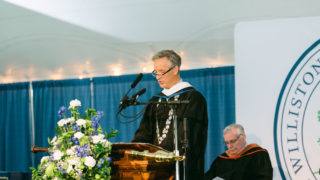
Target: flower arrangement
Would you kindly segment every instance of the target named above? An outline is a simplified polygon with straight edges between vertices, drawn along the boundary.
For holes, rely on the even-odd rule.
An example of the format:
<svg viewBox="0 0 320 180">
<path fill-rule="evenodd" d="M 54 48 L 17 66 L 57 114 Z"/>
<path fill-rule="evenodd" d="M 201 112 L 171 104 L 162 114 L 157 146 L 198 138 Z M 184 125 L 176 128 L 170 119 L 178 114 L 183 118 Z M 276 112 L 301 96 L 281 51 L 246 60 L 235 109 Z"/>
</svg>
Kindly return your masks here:
<svg viewBox="0 0 320 180">
<path fill-rule="evenodd" d="M 112 132 L 103 134 L 103 131 L 99 123 L 100 118 L 103 116 L 103 112 L 92 109 L 86 110 L 86 115 L 79 116 L 78 108 L 82 103 L 76 99 L 71 101 L 68 110 L 70 110 L 71 114 L 69 118 L 66 117 L 67 108 L 63 106 L 59 109 L 58 114 L 61 119 L 57 122 L 56 135 L 51 141 L 48 137 L 49 146 L 48 150 L 49 156 L 43 156 L 37 169 L 32 167 L 30 168 L 32 171 L 32 179 L 51 179 L 55 180 L 66 179 L 98 179 L 105 180 L 110 179 L 111 167 L 110 168 L 111 159 L 109 156 L 111 152 L 112 144 L 108 139 L 115 136 L 118 130 L 110 130 Z"/>
</svg>

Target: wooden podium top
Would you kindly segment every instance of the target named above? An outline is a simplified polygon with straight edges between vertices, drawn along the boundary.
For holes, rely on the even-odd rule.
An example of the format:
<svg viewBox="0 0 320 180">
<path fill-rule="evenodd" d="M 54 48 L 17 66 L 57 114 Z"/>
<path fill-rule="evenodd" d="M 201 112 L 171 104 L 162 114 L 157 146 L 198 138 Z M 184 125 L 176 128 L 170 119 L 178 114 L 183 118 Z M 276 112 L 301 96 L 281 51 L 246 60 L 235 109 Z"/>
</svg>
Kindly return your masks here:
<svg viewBox="0 0 320 180">
<path fill-rule="evenodd" d="M 146 156 L 142 155 L 133 155 L 132 153 L 133 151 L 144 152 L 148 151 L 150 153 L 156 153 L 160 151 L 164 153 L 170 153 L 170 152 L 160 147 L 151 144 L 145 143 L 115 143 L 112 147 L 112 151 L 111 155 L 112 159 L 112 179 L 130 179 L 134 180 L 161 179 L 173 179 L 175 172 L 174 162 L 165 161 L 161 162 L 157 161 L 155 157 Z"/>
<path fill-rule="evenodd" d="M 128 150 L 143 151 L 147 150 L 151 153 L 153 153 L 160 150 L 168 153 L 170 152 L 158 146 L 153 145 L 148 143 L 115 143 L 113 144 L 112 145 L 112 150 L 118 151 L 119 150 Z"/>
</svg>

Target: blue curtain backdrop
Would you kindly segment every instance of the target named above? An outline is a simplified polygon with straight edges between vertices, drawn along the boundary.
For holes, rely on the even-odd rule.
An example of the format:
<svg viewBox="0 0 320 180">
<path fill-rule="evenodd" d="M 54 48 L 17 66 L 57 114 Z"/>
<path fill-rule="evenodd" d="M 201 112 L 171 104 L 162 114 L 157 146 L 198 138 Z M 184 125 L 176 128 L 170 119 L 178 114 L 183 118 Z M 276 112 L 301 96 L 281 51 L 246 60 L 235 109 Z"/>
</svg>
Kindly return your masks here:
<svg viewBox="0 0 320 180">
<path fill-rule="evenodd" d="M 16 83 L 14 84 L 4 85 L 0 85 L 0 171 L 14 171 L 25 172 L 29 171 L 29 167 L 31 164 L 31 153 L 30 155 L 31 140 L 30 135 L 31 135 L 29 112 L 29 102 L 28 83 Z"/>
<path fill-rule="evenodd" d="M 205 166 L 207 170 L 216 156 L 224 151 L 225 147 L 223 143 L 222 131 L 225 126 L 231 123 L 235 122 L 235 106 L 234 67 L 223 67 L 182 71 L 181 74 L 182 79 L 190 83 L 206 97 L 209 119 L 208 136 Z M 29 166 L 31 166 L 30 139 L 30 135 L 28 97 L 28 83 L 3 85 L 1 87 L 0 130 L 0 171 L 28 171 Z M 35 145 L 43 147 L 48 147 L 47 137 L 52 138 L 54 135 L 58 120 L 57 112 L 61 106 L 69 106 L 70 100 L 77 98 L 83 103 L 80 109 L 81 114 L 85 110 L 91 107 L 90 92 L 90 80 L 86 79 L 80 80 L 75 78 L 74 80 L 48 81 L 33 82 L 35 133 Z M 111 128 L 120 130 L 118 135 L 110 140 L 113 142 L 130 142 L 134 134 L 140 123 L 140 119 L 128 124 L 122 124 L 117 121 L 115 116 L 118 108 L 119 102 L 123 96 L 130 88 L 131 83 L 135 80 L 138 74 L 113 77 L 101 77 L 93 78 L 94 108 L 105 112 L 101 120 L 102 127 L 105 131 L 109 132 Z M 143 88 L 147 88 L 147 92 L 139 98 L 139 102 L 148 102 L 146 101 L 161 90 L 156 80 L 149 74 L 145 74 L 142 80 L 134 89 L 130 91 L 129 96 Z M 130 106 L 122 112 L 127 115 L 134 115 L 141 111 L 144 106 Z M 40 158 L 45 154 L 37 154 L 35 158 L 35 164 L 39 164 Z M 12 151 L 17 146 L 20 152 Z M 8 96 L 12 96 L 12 100 L 8 100 Z M 15 160 L 19 165 L 12 164 Z M 20 111 L 14 115 L 13 111 Z M 15 127 L 18 131 L 12 131 Z M 20 153 L 22 149 L 26 153 Z M 127 121 L 122 118 L 121 121 Z M 18 142 L 13 144 L 10 142 Z"/>
</svg>

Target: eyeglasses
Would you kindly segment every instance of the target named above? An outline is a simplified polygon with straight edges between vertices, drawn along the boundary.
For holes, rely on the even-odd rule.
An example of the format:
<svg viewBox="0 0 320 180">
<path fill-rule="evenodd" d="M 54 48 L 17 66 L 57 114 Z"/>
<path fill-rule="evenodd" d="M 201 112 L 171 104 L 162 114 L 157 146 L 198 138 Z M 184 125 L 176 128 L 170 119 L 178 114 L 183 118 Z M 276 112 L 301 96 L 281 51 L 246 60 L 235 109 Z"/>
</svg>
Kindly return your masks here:
<svg viewBox="0 0 320 180">
<path fill-rule="evenodd" d="M 230 142 L 225 142 L 224 141 L 225 145 L 230 145 L 236 143 L 239 139 L 242 134 L 239 134 L 237 138 L 229 141 Z"/>
<path fill-rule="evenodd" d="M 163 73 L 162 74 L 158 74 L 157 71 L 154 70 L 154 72 L 153 70 L 151 74 L 155 77 L 158 76 L 163 76 L 172 70 L 175 66 L 171 67 L 170 69 Z"/>
</svg>

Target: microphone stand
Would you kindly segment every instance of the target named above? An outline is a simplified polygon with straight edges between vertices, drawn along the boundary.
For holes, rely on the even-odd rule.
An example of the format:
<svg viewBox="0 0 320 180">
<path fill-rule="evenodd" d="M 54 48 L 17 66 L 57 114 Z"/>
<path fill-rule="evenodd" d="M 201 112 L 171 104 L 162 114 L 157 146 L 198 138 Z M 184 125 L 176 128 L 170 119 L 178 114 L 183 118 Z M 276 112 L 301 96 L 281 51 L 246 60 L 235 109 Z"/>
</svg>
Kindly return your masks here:
<svg viewBox="0 0 320 180">
<path fill-rule="evenodd" d="M 174 138 L 175 152 L 174 150 L 175 156 L 179 156 L 180 155 L 179 153 L 178 144 L 178 140 L 177 123 L 177 115 L 176 108 L 177 110 L 177 105 L 172 104 L 174 105 L 171 106 L 173 110 L 173 114 L 172 117 L 173 115 L 174 124 L 173 129 L 174 127 Z M 179 169 L 180 169 L 179 165 L 179 161 L 177 159 L 175 164 L 176 172 L 176 180 L 180 180 L 180 173 Z"/>
<path fill-rule="evenodd" d="M 184 180 L 186 179 L 186 166 L 187 154 L 187 150 L 189 147 L 187 135 L 187 118 L 183 118 L 184 135 L 183 145 L 184 153 L 186 158 L 183 162 L 184 176 Z"/>
</svg>

